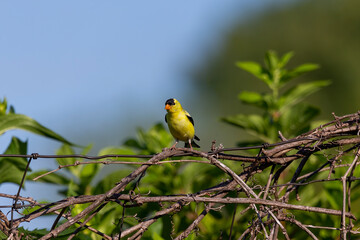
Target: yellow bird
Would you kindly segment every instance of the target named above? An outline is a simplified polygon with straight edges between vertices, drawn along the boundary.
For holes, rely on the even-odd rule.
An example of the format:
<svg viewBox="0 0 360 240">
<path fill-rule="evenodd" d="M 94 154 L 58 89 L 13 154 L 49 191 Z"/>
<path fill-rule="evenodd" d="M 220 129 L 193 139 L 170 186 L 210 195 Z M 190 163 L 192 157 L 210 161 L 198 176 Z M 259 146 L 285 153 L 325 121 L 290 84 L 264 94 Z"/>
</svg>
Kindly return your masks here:
<svg viewBox="0 0 360 240">
<path fill-rule="evenodd" d="M 184 110 L 179 102 L 176 99 L 172 98 L 166 101 L 165 106 L 166 111 L 167 109 L 167 113 L 165 116 L 165 120 L 167 123 L 170 131 L 172 135 L 176 140 L 175 144 L 170 148 L 174 149 L 177 144 L 179 140 L 185 142 L 185 147 L 191 146 L 190 147 L 192 150 L 192 145 L 199 148 L 200 146 L 196 144 L 193 139 L 200 140 L 195 134 L 194 123 L 193 119 L 188 112 Z"/>
</svg>

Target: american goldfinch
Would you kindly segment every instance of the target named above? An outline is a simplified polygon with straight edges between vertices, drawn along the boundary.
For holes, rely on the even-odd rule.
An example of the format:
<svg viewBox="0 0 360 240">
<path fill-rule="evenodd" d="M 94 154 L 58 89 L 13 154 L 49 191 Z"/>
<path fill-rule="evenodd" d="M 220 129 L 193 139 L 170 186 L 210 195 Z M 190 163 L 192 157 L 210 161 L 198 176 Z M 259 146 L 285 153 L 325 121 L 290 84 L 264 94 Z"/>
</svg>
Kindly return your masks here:
<svg viewBox="0 0 360 240">
<path fill-rule="evenodd" d="M 200 146 L 196 144 L 193 139 L 200 140 L 195 134 L 194 123 L 193 119 L 188 112 L 184 110 L 179 102 L 176 99 L 172 98 L 165 101 L 165 109 L 167 110 L 167 114 L 165 116 L 165 120 L 167 123 L 170 131 L 172 135 L 176 141 L 174 145 L 170 148 L 175 148 L 175 147 L 179 140 L 185 142 L 185 147 L 191 146 L 190 147 L 192 150 L 192 145 L 199 148 Z"/>
</svg>

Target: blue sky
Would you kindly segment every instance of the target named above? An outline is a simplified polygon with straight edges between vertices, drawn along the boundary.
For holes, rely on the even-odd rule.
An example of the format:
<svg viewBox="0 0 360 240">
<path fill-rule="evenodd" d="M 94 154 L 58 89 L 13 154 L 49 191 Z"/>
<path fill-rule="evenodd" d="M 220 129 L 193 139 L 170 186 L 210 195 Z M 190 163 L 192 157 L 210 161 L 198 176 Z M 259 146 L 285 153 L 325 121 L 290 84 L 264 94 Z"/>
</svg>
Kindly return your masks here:
<svg viewBox="0 0 360 240">
<path fill-rule="evenodd" d="M 137 2 L 111 1 L 101 4 L 94 1 L 59 2 L 47 1 L 25 1 L 18 5 L 9 1 L 1 3 L 0 14 L 1 27 L 0 44 L 1 52 L 0 59 L 1 97 L 6 96 L 9 102 L 14 105 L 17 112 L 26 114 L 74 141 L 84 141 L 76 137 L 86 130 L 92 141 L 91 129 L 103 128 L 104 135 L 114 130 L 103 127 L 116 120 L 130 124 L 125 130 L 132 129 L 144 122 L 143 115 L 149 116 L 146 122 L 156 121 L 156 115 L 164 115 L 163 107 L 165 99 L 175 96 L 181 99 L 194 94 L 188 78 L 182 71 L 202 60 L 203 54 L 207 51 L 214 51 L 220 41 L 223 29 L 235 19 L 246 15 L 246 9 L 257 9 L 249 1 L 183 1 L 177 3 L 166 1 L 147 1 Z M 116 131 L 124 130 L 120 123 Z M 130 133 L 126 131 L 124 138 Z"/>
<path fill-rule="evenodd" d="M 1 86 L 0 97 L 7 97 L 9 103 L 15 106 L 16 111 L 27 115 L 72 141 L 82 145 L 93 143 L 96 150 L 109 145 L 117 145 L 130 136 L 134 136 L 136 127 L 148 128 L 156 122 L 163 121 L 165 112 L 163 108 L 165 100 L 175 96 L 194 115 L 193 109 L 200 108 L 194 100 L 199 89 L 194 88 L 186 72 L 204 60 L 205 56 L 218 51 L 221 46 L 222 37 L 227 30 L 236 20 L 254 16 L 256 12 L 266 7 L 265 1 L 209 0 L 175 2 L 165 1 L 109 1 L 100 3 L 95 1 L 26 1 L 15 3 L 6 0 L 0 3 L 0 72 Z M 29 152 L 52 153 L 60 144 L 20 131 L 17 135 L 29 140 Z M 0 141 L 0 150 L 4 149 L 13 132 L 5 134 Z"/>
<path fill-rule="evenodd" d="M 36 1 L 0 1 L 0 77 L 1 81 L 0 98 L 6 97 L 18 112 L 29 116 L 74 142 L 83 145 L 94 143 L 96 149 L 110 145 L 117 145 L 128 136 L 134 136 L 136 127 L 148 128 L 156 122 L 163 121 L 165 112 L 164 101 L 172 96 L 182 100 L 182 104 L 189 106 L 198 90 L 192 87 L 191 80 L 185 72 L 200 63 L 208 53 L 215 53 L 221 46 L 222 36 L 235 21 L 252 17 L 269 5 L 266 1 L 237 0 L 159 1 L 51 1 L 40 0 Z M 60 144 L 25 132 L 16 131 L 7 133 L 0 138 L 0 150 L 4 151 L 12 134 L 29 140 L 29 152 L 52 154 Z M 16 193 L 16 188 L 10 184 L 2 184 L 0 188 L 0 192 Z M 32 168 L 56 167 L 48 162 L 36 161 Z M 45 186 L 41 189 L 48 189 L 37 194 L 36 199 L 49 197 L 49 186 Z M 28 189 L 24 194 L 32 195 L 36 189 L 32 184 L 28 184 Z M 46 227 L 46 221 L 38 223 L 37 227 Z M 0 206 L 4 202 L 0 198 Z"/>
</svg>

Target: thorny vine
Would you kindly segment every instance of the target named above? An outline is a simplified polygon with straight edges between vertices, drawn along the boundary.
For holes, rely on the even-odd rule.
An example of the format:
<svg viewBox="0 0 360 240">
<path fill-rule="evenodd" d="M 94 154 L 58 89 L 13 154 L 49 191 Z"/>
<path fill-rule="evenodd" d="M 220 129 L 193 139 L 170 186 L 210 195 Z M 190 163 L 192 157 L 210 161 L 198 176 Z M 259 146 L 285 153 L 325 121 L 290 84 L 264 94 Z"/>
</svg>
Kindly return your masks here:
<svg viewBox="0 0 360 240">
<path fill-rule="evenodd" d="M 24 172 L 23 180 L 16 196 L 0 192 L 0 197 L 13 199 L 10 218 L 0 210 L 0 230 L 10 239 L 21 239 L 22 235 L 17 231 L 22 222 L 29 222 L 44 215 L 53 214 L 58 215 L 51 229 L 40 239 L 44 240 L 55 237 L 73 225 L 78 227 L 67 239 L 73 239 L 77 233 L 86 228 L 105 239 L 140 239 L 150 226 L 160 218 L 167 216 L 171 218 L 191 202 L 204 203 L 204 209 L 183 232 L 174 239 L 184 239 L 198 229 L 199 224 L 211 210 L 221 211 L 222 206 L 228 204 L 239 204 L 247 206 L 241 213 L 253 211 L 254 217 L 251 223 L 242 233 L 239 239 L 254 238 L 258 235 L 262 235 L 265 239 L 277 239 L 280 233 L 287 239 L 291 239 L 284 223 L 288 222 L 295 225 L 313 239 L 319 239 L 310 229 L 329 229 L 338 231 L 340 239 L 346 239 L 352 234 L 359 234 L 360 232 L 353 230 L 355 217 L 351 211 L 351 183 L 360 179 L 354 176 L 354 169 L 359 165 L 360 143 L 360 112 L 339 117 L 334 115 L 335 120 L 330 122 L 292 139 L 287 139 L 279 133 L 281 142 L 274 144 L 265 144 L 258 146 L 239 148 L 216 148 L 214 141 L 210 152 L 203 152 L 184 148 L 170 149 L 164 149 L 161 153 L 154 155 L 109 155 L 96 157 L 79 155 L 70 156 L 30 154 L 20 156 L 28 158 L 28 167 L 32 159 L 45 158 L 58 158 L 73 157 L 90 159 L 89 161 L 60 166 L 55 169 L 35 178 L 35 180 L 67 167 L 83 164 L 137 164 L 141 166 L 122 179 L 110 190 L 102 194 L 71 197 L 47 204 L 42 204 L 29 197 L 20 196 L 21 190 L 28 168 Z M 227 174 L 230 180 L 219 180 L 219 184 L 197 192 L 181 195 L 152 196 L 148 194 L 135 193 L 134 189 L 125 193 L 125 189 L 131 182 L 136 181 L 136 186 L 141 184 L 141 178 L 147 170 L 165 162 L 177 163 L 181 162 L 210 164 Z M 152 202 L 172 204 L 154 213 L 152 217 L 143 220 L 139 219 L 137 224 L 124 229 L 123 221 L 126 216 L 125 210 L 119 220 L 119 230 L 117 234 L 104 233 L 86 224 L 110 202 L 129 203 L 133 206 L 140 207 L 144 204 Z M 338 181 L 342 186 L 342 209 L 333 209 L 303 205 L 289 204 L 290 196 L 295 195 L 299 199 L 299 188 L 308 186 L 316 182 Z M 293 210 L 338 216 L 340 227 L 332 226 L 321 226 L 314 224 L 306 224 L 296 220 L 296 212 L 289 212 Z M 317 161 L 315 170 L 304 174 L 303 169 L 315 153 L 325 156 L 326 162 Z M 254 176 L 265 173 L 266 169 L 272 169 L 266 172 L 268 180 L 264 186 L 249 186 L 248 181 Z M 281 174 L 285 173 L 292 162 L 299 165 L 288 182 L 279 183 Z M 227 161 L 237 161 L 249 164 L 240 172 L 236 172 L 227 165 Z M 85 203 L 90 205 L 73 217 L 67 213 L 72 206 Z M 146 162 L 133 162 L 107 160 L 111 157 L 124 158 L 148 158 Z M 39 209 L 14 219 L 14 212 L 24 208 L 32 208 L 36 206 Z M 333 171 L 338 168 L 346 169 L 346 173 L 340 178 L 332 178 Z M 251 149 L 259 149 L 259 153 L 253 156 L 236 154 Z M 345 154 L 354 156 L 350 163 L 339 162 Z M 176 156 L 190 156 L 198 159 L 167 160 Z M 323 172 L 328 172 L 328 177 L 324 179 L 311 179 Z M 234 191 L 238 193 L 242 192 L 247 197 L 230 196 L 229 193 Z M 325 150 L 337 150 L 330 159 Z M 236 225 L 233 218 L 231 223 L 230 236 Z M 0 155 L 10 157 L 17 157 L 20 155 Z M 66 219 L 60 223 L 60 219 Z"/>
</svg>

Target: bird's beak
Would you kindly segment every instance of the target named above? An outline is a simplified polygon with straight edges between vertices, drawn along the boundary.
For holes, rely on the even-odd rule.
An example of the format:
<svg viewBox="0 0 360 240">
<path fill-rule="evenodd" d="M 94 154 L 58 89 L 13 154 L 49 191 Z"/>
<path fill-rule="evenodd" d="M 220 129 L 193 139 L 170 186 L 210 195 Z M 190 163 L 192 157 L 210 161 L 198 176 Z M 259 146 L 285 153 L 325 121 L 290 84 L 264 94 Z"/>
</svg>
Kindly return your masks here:
<svg viewBox="0 0 360 240">
<path fill-rule="evenodd" d="M 168 110 L 172 107 L 168 104 L 166 104 L 165 107 L 166 110 Z"/>
</svg>

